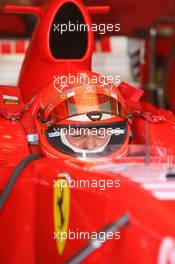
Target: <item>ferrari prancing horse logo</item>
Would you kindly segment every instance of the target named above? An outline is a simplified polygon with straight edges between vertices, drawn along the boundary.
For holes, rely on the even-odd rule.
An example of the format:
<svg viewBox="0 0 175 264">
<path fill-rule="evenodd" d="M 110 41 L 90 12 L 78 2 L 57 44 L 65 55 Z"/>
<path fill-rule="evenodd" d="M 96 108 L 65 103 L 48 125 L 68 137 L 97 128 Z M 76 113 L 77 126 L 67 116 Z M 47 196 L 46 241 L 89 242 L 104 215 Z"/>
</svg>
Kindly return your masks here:
<svg viewBox="0 0 175 264">
<path fill-rule="evenodd" d="M 69 221 L 70 200 L 70 190 L 66 178 L 71 177 L 67 174 L 65 173 L 57 175 L 61 178 L 55 181 L 54 186 L 54 218 L 55 236 L 56 242 L 59 255 L 63 253 L 66 243 L 66 239 L 61 239 L 62 236 L 59 234 L 67 233 Z"/>
</svg>

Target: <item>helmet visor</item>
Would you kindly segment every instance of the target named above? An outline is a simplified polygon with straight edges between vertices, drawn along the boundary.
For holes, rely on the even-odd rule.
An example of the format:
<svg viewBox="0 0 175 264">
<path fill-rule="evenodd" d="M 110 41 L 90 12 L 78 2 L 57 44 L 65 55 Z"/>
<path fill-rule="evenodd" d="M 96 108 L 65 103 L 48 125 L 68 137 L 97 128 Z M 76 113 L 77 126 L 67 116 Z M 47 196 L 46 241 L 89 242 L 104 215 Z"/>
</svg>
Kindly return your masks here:
<svg viewBox="0 0 175 264">
<path fill-rule="evenodd" d="M 62 102 L 56 107 L 52 113 L 52 118 L 58 123 L 63 120 L 68 119 L 72 117 L 81 115 L 86 114 L 90 112 L 106 113 L 112 115 L 118 116 L 121 115 L 121 108 L 119 103 L 116 99 L 103 94 L 99 94 L 95 93 L 91 92 L 93 93 L 87 93 L 86 95 L 80 94 L 81 95 L 76 95 Z"/>
</svg>

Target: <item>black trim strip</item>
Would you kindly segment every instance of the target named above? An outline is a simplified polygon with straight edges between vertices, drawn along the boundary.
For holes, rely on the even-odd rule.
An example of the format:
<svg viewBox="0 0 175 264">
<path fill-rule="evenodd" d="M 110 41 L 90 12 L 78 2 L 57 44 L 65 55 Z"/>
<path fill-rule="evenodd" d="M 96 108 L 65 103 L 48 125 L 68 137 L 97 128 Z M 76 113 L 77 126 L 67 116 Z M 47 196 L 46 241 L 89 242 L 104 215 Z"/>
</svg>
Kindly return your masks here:
<svg viewBox="0 0 175 264">
<path fill-rule="evenodd" d="M 20 175 L 20 174 L 28 164 L 32 162 L 34 160 L 36 160 L 42 157 L 41 156 L 40 154 L 30 154 L 30 155 L 24 158 L 16 167 L 12 173 L 1 195 L 0 196 L 0 210 L 2 210 L 3 206 L 4 206 L 6 201 L 10 195 L 15 184 L 17 180 Z"/>
</svg>

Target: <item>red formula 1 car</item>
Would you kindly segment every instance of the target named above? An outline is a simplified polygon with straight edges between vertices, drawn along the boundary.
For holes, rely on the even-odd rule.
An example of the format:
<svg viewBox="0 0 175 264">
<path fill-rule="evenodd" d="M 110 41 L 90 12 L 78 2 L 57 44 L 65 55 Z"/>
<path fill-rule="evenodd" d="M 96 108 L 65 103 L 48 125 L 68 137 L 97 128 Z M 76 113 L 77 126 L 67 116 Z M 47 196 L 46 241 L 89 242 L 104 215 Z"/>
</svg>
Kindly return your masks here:
<svg viewBox="0 0 175 264">
<path fill-rule="evenodd" d="M 175 263 L 175 233 L 174 229 L 175 199 L 174 162 L 175 148 L 175 119 L 172 113 L 165 110 L 161 110 L 141 101 L 142 91 L 125 83 L 121 84 L 117 87 L 110 83 L 100 83 L 98 74 L 91 72 L 91 58 L 93 50 L 93 35 L 91 30 L 73 32 L 69 31 L 62 35 L 54 31 L 55 25 L 78 21 L 85 24 L 91 25 L 89 14 L 107 12 L 109 7 L 85 7 L 80 1 L 52 0 L 45 9 L 28 7 L 18 7 L 8 6 L 3 9 L 12 12 L 32 12 L 38 15 L 39 21 L 24 62 L 17 87 L 1 86 L 0 91 L 0 240 L 0 263 L 98 263 L 156 263 L 160 264 L 169 263 Z M 77 120 L 74 119 L 75 115 L 81 116 L 88 97 L 88 121 L 83 123 L 80 119 L 78 129 L 84 126 L 103 128 L 111 127 L 112 135 L 103 149 L 99 146 L 98 151 L 83 151 L 79 153 L 77 149 L 82 146 L 75 146 L 70 149 L 64 138 L 64 145 L 59 140 L 61 136 L 59 128 L 77 128 Z M 60 84 L 60 77 L 71 76 L 76 77 L 88 77 L 83 86 L 79 81 Z M 95 76 L 97 81 L 95 86 L 92 82 Z M 69 108 L 65 108 L 65 103 L 69 104 Z M 89 109 L 90 104 L 94 109 Z"/>
</svg>

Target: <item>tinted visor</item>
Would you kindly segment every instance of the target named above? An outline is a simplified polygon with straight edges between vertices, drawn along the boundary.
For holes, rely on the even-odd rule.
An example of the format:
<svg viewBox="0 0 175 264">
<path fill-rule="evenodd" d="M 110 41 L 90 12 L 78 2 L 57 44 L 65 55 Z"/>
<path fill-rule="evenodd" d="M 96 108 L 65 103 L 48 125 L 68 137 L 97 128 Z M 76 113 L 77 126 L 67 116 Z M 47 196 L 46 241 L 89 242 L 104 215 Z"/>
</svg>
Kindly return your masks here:
<svg viewBox="0 0 175 264">
<path fill-rule="evenodd" d="M 119 103 L 116 99 L 103 94 L 98 94 L 94 92 L 90 92 L 85 95 L 82 94 L 76 95 L 60 103 L 53 111 L 52 116 L 56 121 L 57 122 L 67 119 L 71 117 L 77 116 L 82 114 L 86 114 L 93 111 L 96 112 L 107 113 L 113 115 L 117 115 L 117 116 L 121 115 L 121 107 Z"/>
</svg>

